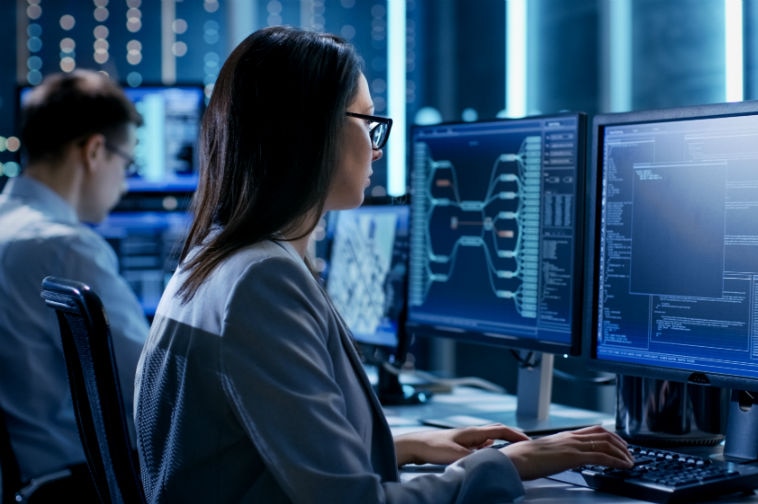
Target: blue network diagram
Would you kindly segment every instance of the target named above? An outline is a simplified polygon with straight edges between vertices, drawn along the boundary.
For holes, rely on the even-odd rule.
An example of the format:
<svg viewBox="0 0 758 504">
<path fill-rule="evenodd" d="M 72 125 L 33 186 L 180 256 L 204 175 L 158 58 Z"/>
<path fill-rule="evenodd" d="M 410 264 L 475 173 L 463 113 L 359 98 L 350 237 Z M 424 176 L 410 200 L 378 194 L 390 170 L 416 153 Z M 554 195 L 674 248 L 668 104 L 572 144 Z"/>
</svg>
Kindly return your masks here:
<svg viewBox="0 0 758 504">
<path fill-rule="evenodd" d="M 548 126 L 541 121 L 518 125 L 496 121 L 489 124 L 474 124 L 417 131 L 414 138 L 412 179 L 411 248 L 409 283 L 409 320 L 508 337 L 545 338 L 559 342 L 570 342 L 574 307 L 575 269 L 577 234 L 577 200 L 579 153 L 579 136 L 575 121 Z"/>
</svg>

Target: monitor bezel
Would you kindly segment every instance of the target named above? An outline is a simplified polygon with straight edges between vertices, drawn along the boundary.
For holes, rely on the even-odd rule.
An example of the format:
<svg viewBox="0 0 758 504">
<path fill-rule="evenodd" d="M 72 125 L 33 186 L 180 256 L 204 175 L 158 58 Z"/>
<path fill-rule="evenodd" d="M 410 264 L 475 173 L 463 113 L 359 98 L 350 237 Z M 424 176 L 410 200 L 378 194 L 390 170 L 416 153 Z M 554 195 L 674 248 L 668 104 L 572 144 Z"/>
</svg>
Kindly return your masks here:
<svg viewBox="0 0 758 504">
<path fill-rule="evenodd" d="M 591 135 L 592 146 L 589 155 L 590 164 L 587 176 L 587 200 L 585 205 L 587 220 L 585 226 L 586 243 L 585 286 L 583 345 L 583 357 L 589 369 L 594 371 L 712 386 L 758 391 L 758 378 L 742 377 L 738 375 L 696 371 L 649 364 L 639 364 L 598 359 L 596 349 L 599 315 L 596 308 L 600 293 L 599 276 L 601 223 L 600 218 L 603 204 L 602 195 L 604 132 L 607 127 L 620 126 L 638 123 L 671 122 L 686 120 L 755 115 L 758 119 L 758 99 L 740 102 L 731 102 L 625 112 L 598 114 L 593 117 Z"/>
<path fill-rule="evenodd" d="M 586 176 L 588 138 L 587 129 L 588 119 L 586 113 L 578 111 L 567 111 L 557 113 L 526 116 L 517 118 L 490 118 L 473 121 L 453 121 L 427 125 L 411 124 L 409 158 L 412 166 L 414 140 L 419 130 L 423 129 L 461 125 L 475 125 L 479 124 L 531 122 L 541 120 L 574 118 L 577 122 L 577 130 L 579 137 L 577 144 L 577 155 L 575 205 L 575 253 L 573 265 L 575 280 L 572 291 L 573 299 L 570 342 L 564 343 L 541 339 L 508 334 L 500 334 L 462 329 L 455 327 L 416 322 L 409 319 L 406 324 L 410 337 L 439 338 L 454 340 L 459 342 L 477 344 L 510 349 L 516 351 L 524 351 L 575 356 L 581 356 L 583 340 L 582 334 L 584 259 L 585 232 L 584 227 L 584 191 Z M 413 209 L 411 205 L 411 219 L 413 219 Z"/>
</svg>

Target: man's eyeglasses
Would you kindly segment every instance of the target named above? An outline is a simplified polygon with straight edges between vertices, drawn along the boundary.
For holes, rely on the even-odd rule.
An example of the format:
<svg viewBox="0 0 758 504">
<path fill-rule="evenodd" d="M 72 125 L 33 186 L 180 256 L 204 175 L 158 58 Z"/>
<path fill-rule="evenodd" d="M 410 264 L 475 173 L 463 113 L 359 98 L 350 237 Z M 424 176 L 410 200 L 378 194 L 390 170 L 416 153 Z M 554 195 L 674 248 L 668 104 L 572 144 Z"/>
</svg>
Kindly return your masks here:
<svg viewBox="0 0 758 504">
<path fill-rule="evenodd" d="M 372 149 L 377 150 L 382 149 L 387 142 L 393 121 L 389 118 L 350 112 L 346 112 L 347 116 L 355 117 L 369 121 L 369 135 L 372 142 Z"/>
<path fill-rule="evenodd" d="M 124 169 L 127 177 L 129 177 L 137 173 L 138 169 L 138 166 L 135 159 L 111 143 L 106 141 L 105 144 L 105 148 L 109 151 L 115 154 L 120 157 L 127 162 L 127 164 Z"/>
</svg>

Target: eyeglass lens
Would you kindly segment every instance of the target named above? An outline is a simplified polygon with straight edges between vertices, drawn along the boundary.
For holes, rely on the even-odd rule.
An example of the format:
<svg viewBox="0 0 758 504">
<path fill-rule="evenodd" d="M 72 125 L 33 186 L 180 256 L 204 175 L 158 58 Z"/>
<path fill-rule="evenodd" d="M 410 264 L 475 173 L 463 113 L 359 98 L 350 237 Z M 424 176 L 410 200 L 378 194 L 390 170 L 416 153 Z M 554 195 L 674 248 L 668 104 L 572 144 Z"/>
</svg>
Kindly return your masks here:
<svg viewBox="0 0 758 504">
<path fill-rule="evenodd" d="M 378 122 L 377 121 L 371 130 L 371 137 L 373 148 L 378 149 L 382 148 L 386 140 L 386 134 L 388 129 L 386 123 Z"/>
</svg>

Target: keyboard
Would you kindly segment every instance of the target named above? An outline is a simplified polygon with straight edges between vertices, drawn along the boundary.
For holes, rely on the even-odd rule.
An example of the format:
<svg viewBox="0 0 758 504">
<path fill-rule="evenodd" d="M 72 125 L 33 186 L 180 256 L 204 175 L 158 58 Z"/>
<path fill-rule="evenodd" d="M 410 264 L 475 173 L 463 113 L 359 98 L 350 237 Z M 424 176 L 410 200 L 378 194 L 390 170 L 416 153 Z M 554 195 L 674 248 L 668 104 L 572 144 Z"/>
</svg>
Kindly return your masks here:
<svg viewBox="0 0 758 504">
<path fill-rule="evenodd" d="M 758 466 L 736 463 L 662 449 L 647 448 L 630 444 L 629 449 L 635 460 L 635 466 L 630 469 L 616 469 L 605 466 L 586 465 L 576 469 L 590 488 L 636 499 L 662 503 L 687 502 L 701 501 L 738 493 L 752 493 L 753 489 L 758 488 Z"/>
</svg>

